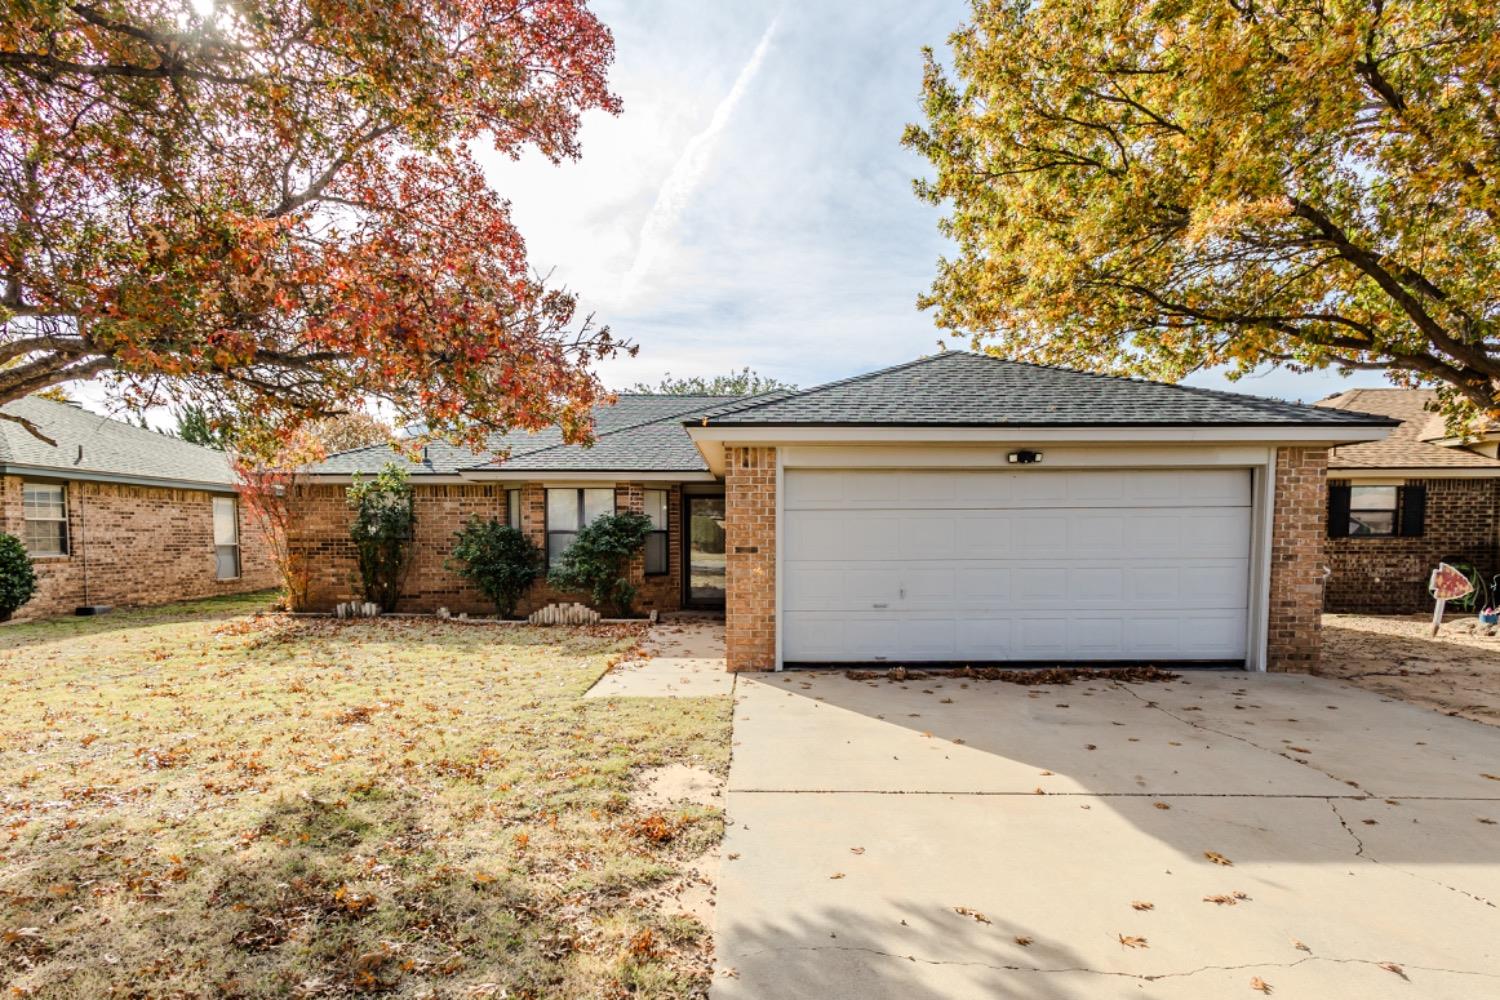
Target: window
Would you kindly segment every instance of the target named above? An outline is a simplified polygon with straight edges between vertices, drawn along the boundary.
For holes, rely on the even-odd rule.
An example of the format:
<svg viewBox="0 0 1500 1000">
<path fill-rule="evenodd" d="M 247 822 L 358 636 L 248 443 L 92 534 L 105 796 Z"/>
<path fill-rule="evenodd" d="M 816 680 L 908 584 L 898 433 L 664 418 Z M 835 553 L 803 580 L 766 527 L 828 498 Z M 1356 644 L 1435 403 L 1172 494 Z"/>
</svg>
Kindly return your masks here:
<svg viewBox="0 0 1500 1000">
<path fill-rule="evenodd" d="M 507 499 L 507 525 L 517 530 L 521 530 L 521 489 L 508 489 L 506 493 Z"/>
<path fill-rule="evenodd" d="M 1417 537 L 1423 535 L 1425 524 L 1425 488 L 1421 483 L 1403 485 L 1360 485 L 1330 484 L 1328 489 L 1329 505 L 1328 533 L 1331 538 L 1351 537 L 1356 538 Z"/>
<path fill-rule="evenodd" d="M 69 553 L 66 496 L 66 486 L 59 484 L 23 483 L 22 492 L 23 526 L 23 543 L 28 553 L 34 556 L 65 556 Z"/>
<path fill-rule="evenodd" d="M 646 575 L 665 575 L 669 572 L 668 557 L 669 545 L 668 494 L 666 490 L 649 490 L 644 490 L 644 512 L 652 523 L 652 532 L 646 537 L 644 565 Z"/>
<path fill-rule="evenodd" d="M 1396 534 L 1397 488 L 1393 486 L 1355 486 L 1350 488 L 1349 534 L 1353 536 L 1387 536 Z"/>
<path fill-rule="evenodd" d="M 240 577 L 240 559 L 237 512 L 237 504 L 235 498 L 217 497 L 213 499 L 213 524 L 217 580 L 232 580 Z"/>
<path fill-rule="evenodd" d="M 546 492 L 547 557 L 549 564 L 571 545 L 578 530 L 599 517 L 613 513 L 615 504 L 613 488 L 570 488 L 560 489 L 548 488 Z"/>
</svg>

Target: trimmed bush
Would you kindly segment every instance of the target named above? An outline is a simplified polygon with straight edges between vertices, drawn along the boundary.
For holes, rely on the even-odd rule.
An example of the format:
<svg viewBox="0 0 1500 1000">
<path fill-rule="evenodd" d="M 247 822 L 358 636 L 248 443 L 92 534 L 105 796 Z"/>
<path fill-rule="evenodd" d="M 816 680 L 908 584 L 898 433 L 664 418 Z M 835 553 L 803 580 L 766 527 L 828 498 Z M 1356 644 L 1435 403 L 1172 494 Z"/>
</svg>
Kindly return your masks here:
<svg viewBox="0 0 1500 1000">
<path fill-rule="evenodd" d="M 471 581 L 495 606 L 498 614 L 505 618 L 514 617 L 516 606 L 529 586 L 542 572 L 544 561 L 542 550 L 520 531 L 497 520 L 482 520 L 476 516 L 471 518 L 463 529 L 455 533 L 455 546 L 447 563 L 451 570 Z"/>
<path fill-rule="evenodd" d="M 9 620 L 16 610 L 25 604 L 34 596 L 36 589 L 36 576 L 29 556 L 20 540 L 12 535 L 0 533 L 0 621 Z"/>
<path fill-rule="evenodd" d="M 587 591 L 599 611 L 612 605 L 620 617 L 629 617 L 637 590 L 628 580 L 629 559 L 642 550 L 653 525 L 650 518 L 638 512 L 620 512 L 599 517 L 579 530 L 573 542 L 549 572 L 549 582 L 560 590 Z"/>
<path fill-rule="evenodd" d="M 355 512 L 350 532 L 356 548 L 361 584 L 365 600 L 375 603 L 385 612 L 395 612 L 410 561 L 415 516 L 412 490 L 407 472 L 389 462 L 373 479 L 363 480 L 356 474 L 346 494 L 348 502 Z"/>
</svg>

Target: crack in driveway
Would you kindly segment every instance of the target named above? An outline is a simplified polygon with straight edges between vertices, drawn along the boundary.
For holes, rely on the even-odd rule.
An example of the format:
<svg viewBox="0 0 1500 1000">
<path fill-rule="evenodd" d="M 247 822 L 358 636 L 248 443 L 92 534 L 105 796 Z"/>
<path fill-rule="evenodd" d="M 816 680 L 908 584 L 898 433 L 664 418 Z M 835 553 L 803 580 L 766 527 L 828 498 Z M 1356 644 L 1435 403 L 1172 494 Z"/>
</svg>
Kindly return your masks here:
<svg viewBox="0 0 1500 1000">
<path fill-rule="evenodd" d="M 1331 810 L 1342 828 L 1356 844 L 1355 857 L 1422 881 L 1447 889 L 1491 908 L 1497 908 L 1497 904 L 1487 898 L 1446 882 L 1426 876 L 1402 867 L 1385 862 L 1366 853 L 1366 846 L 1363 840 L 1340 812 L 1335 798 L 1331 797 L 1327 800 Z"/>
<path fill-rule="evenodd" d="M 1155 710 L 1184 725 L 1197 730 L 1214 734 L 1235 740 L 1257 750 L 1274 755 L 1322 774 L 1330 779 L 1351 787 L 1362 789 L 1367 796 L 1379 797 L 1352 780 L 1343 778 L 1305 759 L 1276 748 L 1264 746 L 1245 736 L 1187 719 L 1165 708 L 1156 701 L 1144 698 L 1129 686 L 1116 680 L 1112 686 L 1131 696 L 1148 708 Z"/>
</svg>

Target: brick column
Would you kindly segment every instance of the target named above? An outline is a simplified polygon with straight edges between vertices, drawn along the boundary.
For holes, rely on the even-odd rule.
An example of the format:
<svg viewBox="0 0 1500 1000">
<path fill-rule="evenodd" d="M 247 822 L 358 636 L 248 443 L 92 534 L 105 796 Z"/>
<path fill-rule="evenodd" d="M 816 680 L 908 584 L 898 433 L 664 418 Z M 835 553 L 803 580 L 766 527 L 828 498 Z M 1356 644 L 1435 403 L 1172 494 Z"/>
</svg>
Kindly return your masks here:
<svg viewBox="0 0 1500 1000">
<path fill-rule="evenodd" d="M 775 657 L 775 570 L 776 450 L 768 447 L 730 447 L 726 449 L 725 495 L 726 507 L 726 657 L 729 671 L 774 669 Z"/>
<path fill-rule="evenodd" d="M 1317 668 L 1321 649 L 1321 623 L 1327 524 L 1326 474 L 1327 450 L 1321 447 L 1282 447 L 1277 450 L 1272 533 L 1268 619 L 1268 670 L 1305 672 Z"/>
<path fill-rule="evenodd" d="M 520 500 L 521 512 L 521 531 L 545 552 L 546 548 L 545 523 L 545 488 L 539 483 L 526 483 L 521 488 Z"/>
<path fill-rule="evenodd" d="M 627 512 L 644 513 L 644 484 L 636 482 L 618 482 L 614 484 L 615 500 L 615 510 L 620 513 Z M 627 577 L 630 583 L 636 587 L 638 593 L 645 584 L 644 561 L 644 549 L 631 556 L 627 571 Z"/>
</svg>

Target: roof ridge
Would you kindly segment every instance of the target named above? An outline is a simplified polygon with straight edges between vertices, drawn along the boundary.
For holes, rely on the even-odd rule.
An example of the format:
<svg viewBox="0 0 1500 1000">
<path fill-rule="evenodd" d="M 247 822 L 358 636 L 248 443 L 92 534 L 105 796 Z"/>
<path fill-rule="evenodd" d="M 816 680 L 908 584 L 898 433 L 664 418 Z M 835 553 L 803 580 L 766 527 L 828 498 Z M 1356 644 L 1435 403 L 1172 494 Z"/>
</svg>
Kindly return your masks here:
<svg viewBox="0 0 1500 1000">
<path fill-rule="evenodd" d="M 812 394 L 885 375 L 904 369 L 935 361 L 947 356 L 971 354 L 965 351 L 945 350 L 936 354 L 922 356 L 910 361 L 801 389 L 789 390 L 771 390 L 751 398 L 759 401 L 743 406 L 730 405 L 706 416 L 720 416 L 732 413 L 738 414 L 768 404 L 807 396 Z M 763 398 L 778 394 L 776 398 Z"/>
<path fill-rule="evenodd" d="M 1048 370 L 1140 385 L 1153 385 L 1244 403 L 1256 404 L 1274 407 L 1288 407 L 1305 410 L 1320 408 L 1313 404 L 1290 401 L 1249 393 L 1195 386 L 1138 376 L 1117 374 L 1043 363 L 1021 359 L 1004 358 L 985 352 L 964 352 L 955 352 L 975 357 Z M 1351 413 L 1364 413 L 1339 407 L 1341 411 Z M 1383 415 L 1365 413 L 1366 416 L 1379 417 Z"/>
<path fill-rule="evenodd" d="M 686 407 L 682 409 L 631 424 L 613 428 L 595 435 L 594 441 L 623 432 L 659 423 L 666 423 L 691 412 L 700 407 Z M 562 441 L 555 444 L 541 447 L 524 452 L 526 458 L 563 448 L 574 447 L 573 443 Z M 494 464 L 492 460 L 488 462 L 463 467 L 463 471 L 482 469 Z M 669 397 L 673 394 L 659 394 L 663 397 Z"/>
</svg>

